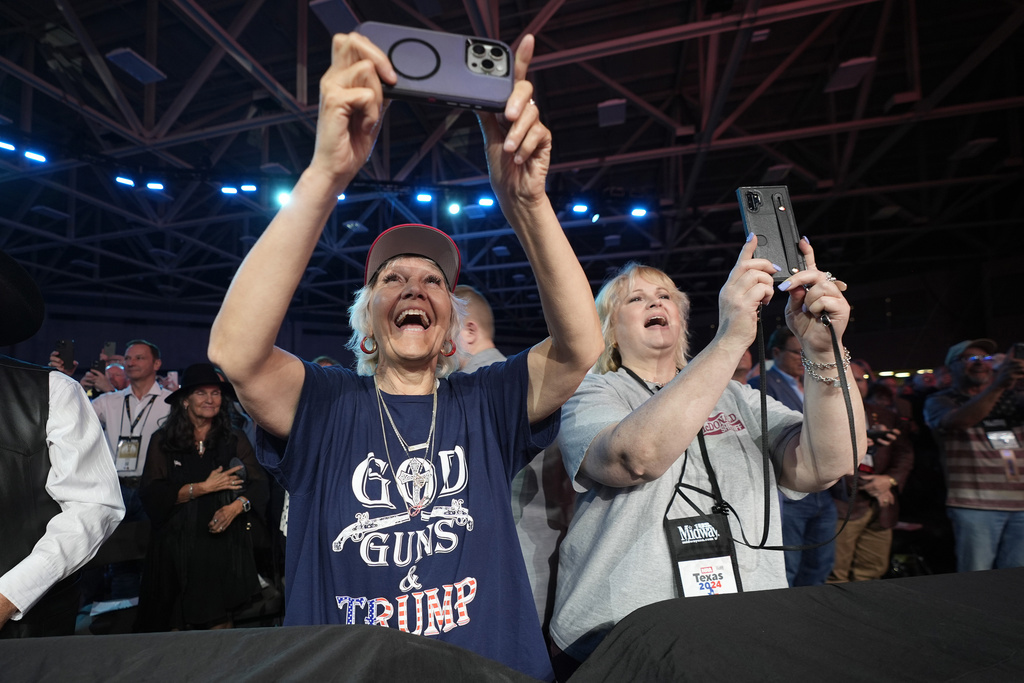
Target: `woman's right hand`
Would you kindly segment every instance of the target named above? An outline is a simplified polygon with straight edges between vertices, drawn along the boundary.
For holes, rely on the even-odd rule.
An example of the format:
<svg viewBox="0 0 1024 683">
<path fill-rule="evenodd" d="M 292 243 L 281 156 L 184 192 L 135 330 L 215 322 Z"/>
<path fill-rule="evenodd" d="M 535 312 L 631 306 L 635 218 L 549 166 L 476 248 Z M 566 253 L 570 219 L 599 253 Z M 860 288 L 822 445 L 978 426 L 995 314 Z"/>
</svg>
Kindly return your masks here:
<svg viewBox="0 0 1024 683">
<path fill-rule="evenodd" d="M 200 484 L 203 494 L 224 490 L 238 490 L 242 488 L 243 482 L 236 474 L 243 467 L 241 465 L 225 470 L 221 466 L 212 471 L 206 480 Z"/>
<path fill-rule="evenodd" d="M 383 116 L 385 107 L 381 81 L 393 84 L 397 82 L 397 76 L 387 56 L 367 38 L 357 33 L 335 35 L 332 40 L 331 65 L 320 80 L 320 99 L 315 150 L 310 169 L 323 173 L 328 176 L 339 193 L 353 179 L 372 152 Z"/>
<path fill-rule="evenodd" d="M 751 346 L 756 336 L 758 309 L 759 305 L 769 303 L 774 292 L 773 274 L 779 270 L 768 259 L 756 259 L 752 257 L 757 245 L 757 238 L 752 233 L 742 248 L 737 261 L 719 295 L 720 320 L 718 337 L 722 340 L 728 340 L 740 353 Z"/>
</svg>

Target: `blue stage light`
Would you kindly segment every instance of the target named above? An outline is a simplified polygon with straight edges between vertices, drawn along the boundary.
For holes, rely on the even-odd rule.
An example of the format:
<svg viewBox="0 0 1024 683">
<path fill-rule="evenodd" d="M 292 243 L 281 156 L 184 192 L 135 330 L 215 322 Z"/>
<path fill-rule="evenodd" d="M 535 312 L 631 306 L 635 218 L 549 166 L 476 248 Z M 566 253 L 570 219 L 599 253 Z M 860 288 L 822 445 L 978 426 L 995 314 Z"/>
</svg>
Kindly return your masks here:
<svg viewBox="0 0 1024 683">
<path fill-rule="evenodd" d="M 451 203 L 448 207 L 448 212 L 453 215 L 458 214 L 461 210 L 461 206 L 457 203 Z"/>
<path fill-rule="evenodd" d="M 647 210 L 640 207 L 632 209 L 631 215 L 638 218 L 643 217 L 647 215 Z"/>
<path fill-rule="evenodd" d="M 233 195 L 238 193 L 238 188 L 229 186 L 225 186 L 220 189 L 223 194 Z"/>
<path fill-rule="evenodd" d="M 135 187 L 135 182 L 130 178 L 123 176 L 115 176 L 115 181 L 120 184 L 125 185 L 129 187 Z"/>
<path fill-rule="evenodd" d="M 589 207 L 585 204 L 580 203 L 573 205 L 572 209 L 573 213 L 582 214 L 587 212 Z"/>
<path fill-rule="evenodd" d="M 165 189 L 163 183 L 157 182 L 149 182 L 146 186 L 148 190 L 161 191 Z"/>
<path fill-rule="evenodd" d="M 35 152 L 27 151 L 23 153 L 27 159 L 38 162 L 46 162 L 47 160 L 45 156 Z"/>
<path fill-rule="evenodd" d="M 492 207 L 495 202 L 493 198 L 487 197 L 481 197 L 478 201 L 478 205 L 485 207 Z"/>
<path fill-rule="evenodd" d="M 280 206 L 285 206 L 290 200 L 290 193 L 286 192 L 281 192 L 276 197 L 277 201 Z"/>
<path fill-rule="evenodd" d="M 246 192 L 253 192 L 257 191 L 257 186 L 253 184 L 244 184 L 240 186 L 241 191 Z"/>
<path fill-rule="evenodd" d="M 15 151 L 15 146 L 9 142 L 0 141 L 0 149 L 11 151 Z"/>
<path fill-rule="evenodd" d="M 433 198 L 431 194 L 427 193 L 418 193 L 416 196 L 416 200 L 422 203 L 427 203 L 431 202 Z"/>
</svg>

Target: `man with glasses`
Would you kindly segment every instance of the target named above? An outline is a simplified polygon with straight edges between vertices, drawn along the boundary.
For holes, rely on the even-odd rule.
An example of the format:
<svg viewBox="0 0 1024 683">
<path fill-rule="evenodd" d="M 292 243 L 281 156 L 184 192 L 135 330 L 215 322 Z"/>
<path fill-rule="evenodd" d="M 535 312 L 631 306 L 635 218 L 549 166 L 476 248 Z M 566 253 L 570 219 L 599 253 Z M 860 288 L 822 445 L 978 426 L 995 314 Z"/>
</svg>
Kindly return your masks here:
<svg viewBox="0 0 1024 683">
<path fill-rule="evenodd" d="M 955 539 L 958 572 L 1024 566 L 1024 445 L 1024 394 L 1016 385 L 1024 376 L 1024 357 L 1015 357 L 1011 350 L 997 369 L 992 362 L 997 344 L 991 339 L 964 340 L 951 347 L 945 358 L 953 379 L 952 387 L 929 396 L 925 404 L 925 419 L 941 447 L 947 480 L 947 513 L 952 521 Z"/>
</svg>

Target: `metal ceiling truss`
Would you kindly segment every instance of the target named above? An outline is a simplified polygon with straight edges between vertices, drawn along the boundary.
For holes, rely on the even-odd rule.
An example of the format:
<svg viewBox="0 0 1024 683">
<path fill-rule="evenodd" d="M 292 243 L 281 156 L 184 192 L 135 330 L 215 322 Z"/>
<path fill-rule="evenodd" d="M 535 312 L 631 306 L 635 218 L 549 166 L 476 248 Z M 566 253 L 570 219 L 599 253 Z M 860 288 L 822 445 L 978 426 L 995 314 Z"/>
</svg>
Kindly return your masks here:
<svg viewBox="0 0 1024 683">
<path fill-rule="evenodd" d="M 848 269 L 872 281 L 906 270 L 942 270 L 955 258 L 983 262 L 994 257 L 992 243 L 1020 249 L 1021 204 L 1004 200 L 1023 185 L 1020 135 L 1024 85 L 1006 74 L 1005 64 L 1021 64 L 1021 2 L 946 5 L 944 19 L 918 14 L 915 0 L 739 0 L 728 13 L 706 14 L 703 0 L 597 3 L 584 0 L 444 0 L 439 3 L 347 1 L 358 20 L 388 21 L 501 39 L 516 47 L 527 32 L 539 38 L 531 71 L 543 117 L 555 136 L 548 191 L 593 285 L 630 258 L 660 265 L 693 295 L 695 316 L 710 315 L 742 239 L 731 191 L 740 184 L 758 184 L 770 165 L 786 171 L 801 225 L 835 270 Z M 43 166 L 0 152 L 0 247 L 26 264 L 54 303 L 167 310 L 204 319 L 213 314 L 239 262 L 275 212 L 275 192 L 290 186 L 312 153 L 318 78 L 331 58 L 328 36 L 302 0 L 278 4 L 257 0 L 123 0 L 115 6 L 95 0 L 12 1 L 0 8 L 0 71 L 0 138 L 49 146 L 52 158 Z M 370 162 L 331 218 L 296 297 L 292 315 L 313 322 L 335 317 L 360 284 L 366 248 L 380 229 L 399 221 L 439 223 L 464 250 L 463 278 L 495 301 L 498 335 L 508 341 L 536 339 L 545 334 L 533 277 L 514 236 L 496 207 L 449 219 L 440 205 L 442 196 L 469 202 L 488 187 L 476 120 L 463 112 L 394 103 Z M 106 52 L 128 46 L 169 74 L 165 82 L 141 85 L 107 62 Z M 821 92 L 839 63 L 858 57 L 874 58 L 874 68 L 849 92 Z M 596 106 L 610 98 L 624 98 L 629 116 L 622 127 L 596 128 Z M 117 169 L 166 179 L 163 195 L 114 183 Z M 989 240 L 959 241 L 955 255 L 934 242 L 969 224 Z M 253 196 L 224 196 L 219 187 L 245 178 L 260 183 Z M 600 218 L 577 218 L 564 208 L 575 197 L 587 198 Z M 957 147 L 978 138 L 998 140 L 976 156 L 956 157 Z M 630 201 L 645 201 L 650 214 L 642 220 L 629 216 Z M 418 188 L 437 194 L 431 206 L 412 200 Z"/>
</svg>

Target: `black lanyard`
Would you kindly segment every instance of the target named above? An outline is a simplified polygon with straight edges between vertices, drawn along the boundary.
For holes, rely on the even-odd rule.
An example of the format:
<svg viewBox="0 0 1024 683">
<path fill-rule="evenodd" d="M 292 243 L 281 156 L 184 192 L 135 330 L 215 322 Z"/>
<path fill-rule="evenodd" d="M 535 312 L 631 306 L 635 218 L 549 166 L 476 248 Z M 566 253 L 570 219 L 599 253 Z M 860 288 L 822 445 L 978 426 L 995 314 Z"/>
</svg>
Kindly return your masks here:
<svg viewBox="0 0 1024 683">
<path fill-rule="evenodd" d="M 130 429 L 129 434 L 130 436 L 134 434 L 134 430 L 142 416 L 145 414 L 147 422 L 150 410 L 149 410 L 157 397 L 156 395 L 151 396 L 149 402 L 144 406 L 140 410 L 133 422 L 130 413 L 130 407 L 129 402 L 130 394 L 126 394 L 124 400 L 124 412 L 127 416 L 130 423 Z M 145 426 L 145 420 L 143 423 L 143 430 Z M 123 427 L 123 416 L 121 426 Z"/>
</svg>

